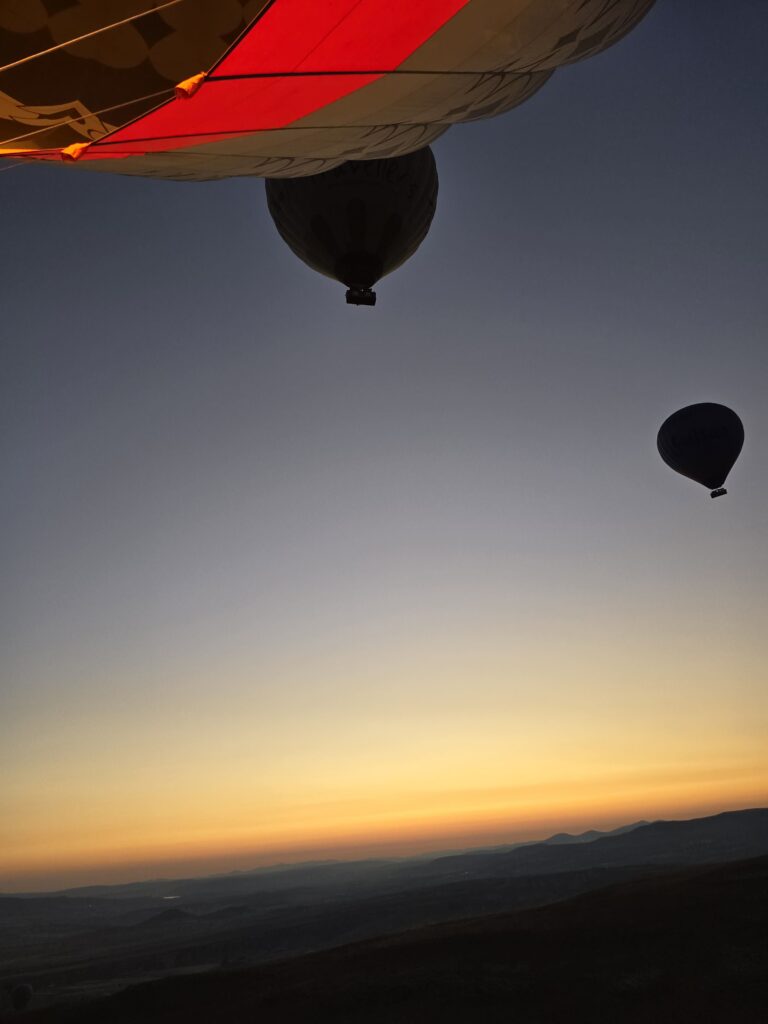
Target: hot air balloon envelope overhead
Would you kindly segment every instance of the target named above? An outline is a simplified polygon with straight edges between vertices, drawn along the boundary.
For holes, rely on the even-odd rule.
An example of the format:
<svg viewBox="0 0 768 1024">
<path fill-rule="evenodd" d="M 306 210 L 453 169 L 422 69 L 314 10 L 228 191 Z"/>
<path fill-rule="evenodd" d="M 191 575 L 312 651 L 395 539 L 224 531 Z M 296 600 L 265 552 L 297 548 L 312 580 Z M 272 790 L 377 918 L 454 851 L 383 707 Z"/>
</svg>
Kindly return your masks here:
<svg viewBox="0 0 768 1024">
<path fill-rule="evenodd" d="M 274 178 L 317 174 L 347 161 L 399 156 L 424 147 L 454 123 L 495 116 L 515 107 L 536 92 L 559 67 L 601 52 L 633 28 L 653 5 L 654 0 L 394 0 L 30 0 L 3 2 L 0 6 L 0 157 L 61 161 L 92 170 L 194 181 L 247 174 Z"/>
<path fill-rule="evenodd" d="M 435 211 L 438 188 L 438 178 L 434 157 L 428 147 L 414 153 L 386 160 L 348 162 L 318 175 L 289 179 L 268 179 L 266 183 L 268 206 L 280 235 L 296 255 L 310 267 L 347 285 L 347 303 L 361 305 L 375 305 L 374 283 L 401 265 L 413 254 L 426 236 Z"/>
<path fill-rule="evenodd" d="M 723 486 L 730 471 L 740 454 L 744 440 L 744 428 L 739 416 L 729 408 L 716 403 L 698 403 L 684 408 L 674 413 L 662 425 L 657 436 L 657 447 L 662 458 L 672 469 L 710 489 L 712 498 L 726 493 Z"/>
</svg>

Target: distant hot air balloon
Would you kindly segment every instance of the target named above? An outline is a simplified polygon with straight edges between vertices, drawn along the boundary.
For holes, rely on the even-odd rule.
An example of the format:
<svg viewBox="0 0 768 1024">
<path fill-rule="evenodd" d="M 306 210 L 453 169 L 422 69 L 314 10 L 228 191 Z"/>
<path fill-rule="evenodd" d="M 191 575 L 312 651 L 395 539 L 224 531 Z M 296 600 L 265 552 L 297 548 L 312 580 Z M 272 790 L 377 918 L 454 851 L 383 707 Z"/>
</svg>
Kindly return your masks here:
<svg viewBox="0 0 768 1024">
<path fill-rule="evenodd" d="M 19 1011 L 25 1010 L 32 1000 L 33 992 L 32 986 L 28 984 L 20 984 L 13 987 L 11 994 L 11 999 L 14 1010 Z"/>
<path fill-rule="evenodd" d="M 672 469 L 710 489 L 713 498 L 727 493 L 723 485 L 741 451 L 744 440 L 744 428 L 739 416 L 729 408 L 716 403 L 699 403 L 681 409 L 673 414 L 662 424 L 657 437 L 657 447 L 662 458 Z"/>
<path fill-rule="evenodd" d="M 374 305 L 376 298 L 371 286 L 408 260 L 427 235 L 435 211 L 438 188 L 436 165 L 429 147 L 410 154 L 385 160 L 347 162 L 336 168 L 311 177 L 270 179 L 266 183 L 268 207 L 280 235 L 296 255 L 310 267 L 345 284 L 347 303 Z"/>
</svg>

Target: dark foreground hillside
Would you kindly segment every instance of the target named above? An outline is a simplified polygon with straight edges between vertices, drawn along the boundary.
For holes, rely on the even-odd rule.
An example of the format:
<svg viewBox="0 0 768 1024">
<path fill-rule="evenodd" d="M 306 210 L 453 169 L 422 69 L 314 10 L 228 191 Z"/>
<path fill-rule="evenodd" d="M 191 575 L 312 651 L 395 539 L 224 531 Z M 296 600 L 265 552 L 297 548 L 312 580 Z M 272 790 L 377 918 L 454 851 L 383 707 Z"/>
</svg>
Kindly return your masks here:
<svg viewBox="0 0 768 1024">
<path fill-rule="evenodd" d="M 617 885 L 555 905 L 428 928 L 243 971 L 171 979 L 133 987 L 109 999 L 83 1006 L 28 1014 L 27 1020 L 52 1024 L 218 1022 L 225 1024 L 332 1024 L 422 1024 L 426 1022 L 471 1022 L 517 1024 L 694 1024 L 765 1024 L 768 1005 L 768 857 L 716 867 L 700 867 Z"/>
</svg>

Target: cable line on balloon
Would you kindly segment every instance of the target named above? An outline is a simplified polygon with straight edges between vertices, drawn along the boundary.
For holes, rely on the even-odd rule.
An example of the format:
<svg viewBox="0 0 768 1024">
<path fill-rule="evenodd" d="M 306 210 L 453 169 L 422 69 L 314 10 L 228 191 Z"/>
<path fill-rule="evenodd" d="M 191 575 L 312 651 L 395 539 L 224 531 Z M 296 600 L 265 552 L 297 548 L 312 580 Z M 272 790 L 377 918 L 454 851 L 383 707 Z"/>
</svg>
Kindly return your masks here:
<svg viewBox="0 0 768 1024">
<path fill-rule="evenodd" d="M 0 67 L 0 73 L 4 72 L 23 65 L 40 58 L 87 40 L 111 30 L 128 24 L 147 16 L 178 5 L 187 1 L 185 0 L 168 0 L 165 3 L 104 26 L 32 54 Z"/>
<path fill-rule="evenodd" d="M 434 77 L 477 76 L 519 77 L 527 72 L 504 69 L 466 70 L 438 70 L 430 69 L 381 68 L 377 69 L 312 70 L 256 72 L 206 76 L 206 82 L 231 81 L 257 79 L 343 76 L 385 75 L 390 76 L 430 76 Z"/>
<path fill-rule="evenodd" d="M 174 88 L 168 88 L 103 108 L 88 113 L 56 124 L 56 129 L 87 121 L 92 118 L 147 101 L 155 98 L 168 97 L 174 93 Z M 46 126 L 6 140 L 2 140 L 2 147 L 7 147 L 13 144 L 50 131 L 52 126 Z M 0 157 L 3 151 L 0 147 Z"/>
</svg>

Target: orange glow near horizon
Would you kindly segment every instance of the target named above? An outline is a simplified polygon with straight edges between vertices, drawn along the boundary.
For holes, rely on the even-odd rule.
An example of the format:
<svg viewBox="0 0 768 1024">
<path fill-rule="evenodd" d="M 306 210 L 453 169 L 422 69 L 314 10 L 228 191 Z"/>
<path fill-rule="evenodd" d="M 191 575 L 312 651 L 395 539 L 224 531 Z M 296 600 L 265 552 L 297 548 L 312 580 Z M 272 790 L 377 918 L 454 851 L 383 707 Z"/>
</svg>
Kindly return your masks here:
<svg viewBox="0 0 768 1024">
<path fill-rule="evenodd" d="M 48 819 L 44 837 L 30 828 L 20 843 L 4 849 L 1 891 L 32 891 L 82 885 L 244 870 L 276 863 L 318 859 L 356 859 L 371 856 L 395 856 L 543 838 L 557 831 L 581 832 L 590 828 L 609 829 L 641 819 L 687 818 L 768 803 L 768 773 L 763 765 L 747 762 L 721 769 L 697 765 L 672 770 L 663 764 L 649 771 L 608 770 L 601 776 L 575 778 L 504 788 L 382 792 L 363 798 L 349 791 L 348 798 L 302 805 L 265 807 L 263 824 L 231 824 L 237 815 L 231 800 L 214 804 L 186 821 L 179 807 L 175 818 L 157 812 L 155 828 L 142 832 L 140 808 L 121 805 L 88 832 L 82 832 L 84 820 L 73 814 Z"/>
<path fill-rule="evenodd" d="M 63 684 L 46 707 L 20 707 L 2 754 L 11 761 L 1 791 L 0 891 L 33 891 L 87 884 L 245 869 L 281 861 L 390 855 L 544 838 L 553 832 L 615 827 L 642 818 L 682 818 L 768 803 L 768 755 L 765 744 L 768 702 L 756 647 L 700 649 L 696 639 L 657 635 L 656 660 L 646 658 L 643 634 L 653 632 L 653 623 L 621 624 L 609 610 L 561 627 L 557 648 L 547 648 L 546 627 L 524 622 L 516 635 L 472 622 L 468 633 L 398 644 L 377 637 L 377 658 L 348 644 L 341 653 L 323 646 L 277 654 L 261 671 L 271 685 L 256 686 L 247 658 L 232 651 L 215 666 L 227 668 L 226 683 L 213 683 L 214 667 L 139 677 L 141 687 L 96 673 L 78 677 L 76 705 Z M 708 611 L 716 631 L 718 608 L 702 602 L 697 612 Z M 742 618 L 742 629 L 756 630 L 757 622 Z"/>
<path fill-rule="evenodd" d="M 760 786 L 734 795 L 733 801 L 725 799 L 695 802 L 695 793 L 663 801 L 625 804 L 611 802 L 596 812 L 580 803 L 563 808 L 561 813 L 550 807 L 544 814 L 520 816 L 479 816 L 463 821 L 453 820 L 400 823 L 368 830 L 349 826 L 336 835 L 311 832 L 301 840 L 275 836 L 258 841 L 259 836 L 228 843 L 185 840 L 163 845 L 137 844 L 129 849 L 106 845 L 102 848 L 32 851 L 17 863 L 7 861 L 7 883 L 0 892 L 31 892 L 97 884 L 118 884 L 164 877 L 169 878 L 241 871 L 278 864 L 317 860 L 353 860 L 371 857 L 397 857 L 542 839 L 558 831 L 577 833 L 594 828 L 607 830 L 640 820 L 684 819 L 768 805 L 768 789 Z"/>
</svg>

